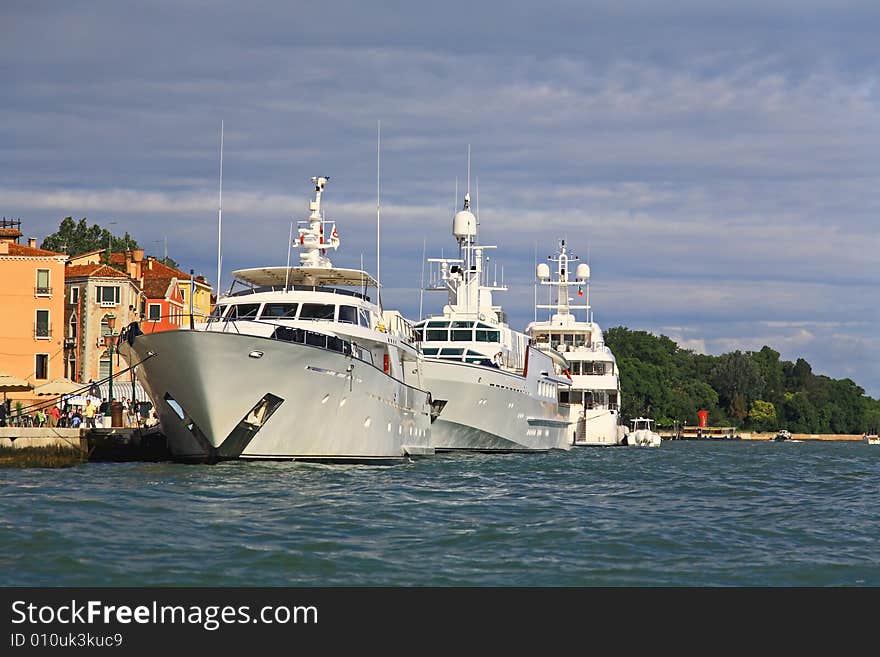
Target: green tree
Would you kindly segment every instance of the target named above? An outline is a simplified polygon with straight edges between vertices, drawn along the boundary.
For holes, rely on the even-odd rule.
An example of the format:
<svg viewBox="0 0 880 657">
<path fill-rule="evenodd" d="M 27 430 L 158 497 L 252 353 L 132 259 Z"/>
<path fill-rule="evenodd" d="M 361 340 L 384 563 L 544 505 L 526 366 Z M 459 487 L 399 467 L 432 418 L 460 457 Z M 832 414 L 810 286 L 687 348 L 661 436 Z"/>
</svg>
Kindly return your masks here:
<svg viewBox="0 0 880 657">
<path fill-rule="evenodd" d="M 748 356 L 739 351 L 735 351 L 719 357 L 710 374 L 712 386 L 718 393 L 719 401 L 728 411 L 733 418 L 740 422 L 747 416 L 748 408 L 754 400 L 760 397 L 763 388 L 764 382 L 757 364 Z"/>
<path fill-rule="evenodd" d="M 79 222 L 75 222 L 69 215 L 61 221 L 58 231 L 47 236 L 41 244 L 41 248 L 61 252 L 74 256 L 100 249 L 107 249 L 109 243 L 112 252 L 121 252 L 127 250 L 139 248 L 137 241 L 126 232 L 122 237 L 113 236 L 109 231 L 96 224 L 89 225 L 86 218 L 82 218 Z"/>
<path fill-rule="evenodd" d="M 758 367 L 764 383 L 764 388 L 761 395 L 762 399 L 770 401 L 775 406 L 780 406 L 784 399 L 785 385 L 784 386 L 785 377 L 782 363 L 778 352 L 765 345 L 759 352 L 750 353 L 750 357 L 754 360 Z"/>
<path fill-rule="evenodd" d="M 749 410 L 748 417 L 749 423 L 751 427 L 759 431 L 769 431 L 777 428 L 777 416 L 775 407 L 773 403 L 759 399 L 757 399 L 752 404 Z"/>
</svg>

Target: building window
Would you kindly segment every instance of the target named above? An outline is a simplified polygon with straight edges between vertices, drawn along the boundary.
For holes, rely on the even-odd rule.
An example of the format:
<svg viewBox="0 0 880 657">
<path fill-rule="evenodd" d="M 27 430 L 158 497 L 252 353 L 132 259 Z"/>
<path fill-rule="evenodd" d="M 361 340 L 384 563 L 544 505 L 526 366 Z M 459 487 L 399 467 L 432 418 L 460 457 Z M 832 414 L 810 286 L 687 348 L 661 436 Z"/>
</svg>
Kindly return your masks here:
<svg viewBox="0 0 880 657">
<path fill-rule="evenodd" d="M 105 351 L 99 361 L 99 368 L 98 379 L 104 379 L 109 378 L 110 372 L 111 360 L 109 354 Z"/>
<path fill-rule="evenodd" d="M 70 288 L 70 304 L 74 305 L 78 304 L 79 298 L 79 286 L 75 286 Z"/>
<path fill-rule="evenodd" d="M 43 380 L 48 378 L 48 354 L 35 354 L 35 378 L 39 380 Z"/>
<path fill-rule="evenodd" d="M 98 286 L 96 289 L 96 302 L 102 306 L 115 306 L 119 304 L 120 300 L 120 286 Z"/>
<path fill-rule="evenodd" d="M 66 377 L 72 381 L 77 381 L 76 370 L 76 357 L 70 357 L 67 362 L 67 368 Z"/>
<path fill-rule="evenodd" d="M 35 333 L 35 337 L 38 339 L 47 339 L 51 338 L 51 332 L 49 318 L 49 310 L 36 310 Z"/>
<path fill-rule="evenodd" d="M 151 303 L 148 307 L 149 312 L 148 316 L 148 320 L 153 322 L 160 321 L 161 317 L 161 304 L 157 304 Z"/>
<path fill-rule="evenodd" d="M 69 323 L 68 338 L 74 339 L 77 337 L 78 327 L 77 317 L 76 314 L 73 314 L 70 319 Z"/>
<path fill-rule="evenodd" d="M 36 286 L 35 293 L 39 296 L 47 296 L 51 295 L 51 290 L 49 277 L 50 273 L 50 269 L 36 269 Z"/>
</svg>

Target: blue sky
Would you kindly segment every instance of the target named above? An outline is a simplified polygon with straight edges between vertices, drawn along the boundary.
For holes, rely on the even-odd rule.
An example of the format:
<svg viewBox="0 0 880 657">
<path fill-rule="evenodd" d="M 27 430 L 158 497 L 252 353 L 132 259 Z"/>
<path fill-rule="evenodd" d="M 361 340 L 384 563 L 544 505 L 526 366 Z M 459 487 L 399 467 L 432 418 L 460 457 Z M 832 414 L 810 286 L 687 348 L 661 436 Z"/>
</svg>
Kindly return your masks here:
<svg viewBox="0 0 880 657">
<path fill-rule="evenodd" d="M 0 79 L 5 92 L 0 114 L 0 215 L 22 218 L 26 235 L 43 239 L 68 214 L 132 233 L 146 249 L 160 254 L 167 236 L 171 257 L 215 280 L 220 119 L 224 119 L 224 278 L 235 268 L 285 263 L 289 221 L 305 218 L 312 174 L 330 175 L 325 207 L 343 239 L 336 263 L 375 270 L 376 126 L 382 120 L 382 275 L 386 305 L 417 315 L 423 240 L 430 256 L 453 252 L 451 222 L 456 184 L 465 185 L 467 145 L 471 144 L 474 192 L 478 182 L 482 242 L 497 243 L 510 291 L 498 296 L 518 329 L 531 318 L 534 251 L 545 257 L 562 236 L 592 265 L 594 316 L 604 326 L 624 325 L 667 335 L 706 354 L 771 345 L 787 359 L 807 358 L 817 372 L 853 380 L 880 397 L 880 345 L 877 303 L 880 191 L 880 6 L 870 2 L 482 2 L 311 3 L 291 2 L 8 2 L 0 5 Z M 443 299 L 426 293 L 425 309 L 439 310 Z"/>
</svg>

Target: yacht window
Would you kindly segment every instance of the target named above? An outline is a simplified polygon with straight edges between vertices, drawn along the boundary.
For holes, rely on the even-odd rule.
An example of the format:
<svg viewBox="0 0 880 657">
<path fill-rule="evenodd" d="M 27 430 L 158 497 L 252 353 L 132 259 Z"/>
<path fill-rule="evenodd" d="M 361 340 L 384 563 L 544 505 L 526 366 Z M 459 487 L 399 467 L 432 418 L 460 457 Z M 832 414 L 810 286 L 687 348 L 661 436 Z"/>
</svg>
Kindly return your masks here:
<svg viewBox="0 0 880 657">
<path fill-rule="evenodd" d="M 335 305 L 326 304 L 303 303 L 300 312 L 299 319 L 304 320 L 333 320 L 335 313 Z"/>
<path fill-rule="evenodd" d="M 544 333 L 537 333 L 536 335 L 535 333 L 535 338 L 536 342 L 541 343 L 546 343 L 548 340 L 548 334 Z"/>
<path fill-rule="evenodd" d="M 472 350 L 467 350 L 465 358 L 465 361 L 469 363 L 481 364 L 485 361 L 491 360 L 486 356 Z"/>
<path fill-rule="evenodd" d="M 370 327 L 369 312 L 362 308 L 358 308 L 358 326 L 369 328 Z"/>
<path fill-rule="evenodd" d="M 256 319 L 260 305 L 261 304 L 239 304 L 231 306 L 226 319 Z"/>
<path fill-rule="evenodd" d="M 454 329 L 469 329 L 473 328 L 473 323 L 468 321 L 453 321 L 450 326 Z"/>
<path fill-rule="evenodd" d="M 451 332 L 451 341 L 473 341 L 473 331 L 470 329 L 456 329 L 454 328 Z"/>
<path fill-rule="evenodd" d="M 422 349 L 422 351 L 423 355 L 430 356 L 435 356 L 439 353 L 439 348 L 433 347 L 427 347 Z"/>
<path fill-rule="evenodd" d="M 284 303 L 266 303 L 261 314 L 261 318 L 280 318 L 291 319 L 295 318 L 296 312 L 299 304 L 294 303 L 290 304 Z"/>
<path fill-rule="evenodd" d="M 433 329 L 426 329 L 426 341 L 448 341 L 448 331 L 444 329 L 443 330 Z"/>
<path fill-rule="evenodd" d="M 211 317 L 215 319 L 222 317 L 228 306 L 224 305 L 217 305 L 211 313 Z"/>
<path fill-rule="evenodd" d="M 500 342 L 500 331 L 494 330 L 488 330 L 476 329 L 476 342 Z"/>
<path fill-rule="evenodd" d="M 445 357 L 452 356 L 460 357 L 463 353 L 465 349 L 459 348 L 447 348 L 449 347 L 441 349 L 440 355 Z"/>
<path fill-rule="evenodd" d="M 358 320 L 358 315 L 357 308 L 352 306 L 347 306 L 341 305 L 339 308 L 339 313 L 338 322 L 345 323 L 357 324 Z"/>
<path fill-rule="evenodd" d="M 442 321 L 430 321 L 426 323 L 428 328 L 448 328 L 450 322 Z"/>
<path fill-rule="evenodd" d="M 580 375 L 582 372 L 581 365 L 581 361 L 570 361 L 569 373 L 573 375 Z"/>
<path fill-rule="evenodd" d="M 573 334 L 567 333 L 563 335 L 564 339 L 564 343 L 568 346 L 574 346 L 575 340 L 575 335 Z"/>
<path fill-rule="evenodd" d="M 562 334 L 553 333 L 552 335 L 551 333 L 551 345 L 555 347 L 557 345 L 561 344 L 562 342 Z"/>
</svg>

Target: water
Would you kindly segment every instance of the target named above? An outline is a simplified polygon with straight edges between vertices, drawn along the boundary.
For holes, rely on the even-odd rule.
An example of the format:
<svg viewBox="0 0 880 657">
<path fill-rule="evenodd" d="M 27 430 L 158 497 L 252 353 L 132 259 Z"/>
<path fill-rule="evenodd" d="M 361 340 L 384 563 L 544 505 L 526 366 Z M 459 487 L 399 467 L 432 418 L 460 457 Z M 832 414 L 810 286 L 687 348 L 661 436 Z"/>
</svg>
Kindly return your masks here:
<svg viewBox="0 0 880 657">
<path fill-rule="evenodd" d="M 450 455 L 399 466 L 324 466 L 289 463 L 232 463 L 215 466 L 140 463 L 88 464 L 65 470 L 0 470 L 0 586 L 333 586 L 338 585 L 591 586 L 766 585 L 777 586 L 880 585 L 880 507 L 877 503 L 880 449 L 860 443 L 735 442 L 665 442 L 660 449 L 602 448 L 541 455 Z"/>
</svg>

